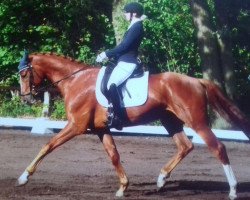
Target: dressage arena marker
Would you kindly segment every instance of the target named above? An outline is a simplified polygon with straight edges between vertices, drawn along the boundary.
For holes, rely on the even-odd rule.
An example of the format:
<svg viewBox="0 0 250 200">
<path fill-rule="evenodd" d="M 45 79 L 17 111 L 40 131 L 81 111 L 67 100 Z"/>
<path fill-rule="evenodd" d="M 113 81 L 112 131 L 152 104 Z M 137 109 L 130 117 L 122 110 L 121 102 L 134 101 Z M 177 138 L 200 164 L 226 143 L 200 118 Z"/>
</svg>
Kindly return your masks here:
<svg viewBox="0 0 250 200">
<path fill-rule="evenodd" d="M 55 134 L 54 129 L 63 129 L 67 123 L 67 121 L 54 121 L 47 119 L 49 118 L 44 117 L 33 119 L 9 118 L 4 118 L 0 117 L 0 127 L 19 128 L 31 128 L 31 133 L 38 135 L 51 134 Z M 167 132 L 163 126 L 152 126 L 138 125 L 140 126 L 125 127 L 120 131 L 115 129 L 111 129 L 111 131 L 114 135 L 133 136 L 169 136 L 168 132 Z M 245 141 L 249 141 L 248 139 L 242 131 L 226 130 L 212 129 L 218 139 L 222 140 L 243 142 Z M 204 144 L 203 140 L 190 128 L 183 127 L 187 136 L 191 138 L 193 143 Z"/>
</svg>

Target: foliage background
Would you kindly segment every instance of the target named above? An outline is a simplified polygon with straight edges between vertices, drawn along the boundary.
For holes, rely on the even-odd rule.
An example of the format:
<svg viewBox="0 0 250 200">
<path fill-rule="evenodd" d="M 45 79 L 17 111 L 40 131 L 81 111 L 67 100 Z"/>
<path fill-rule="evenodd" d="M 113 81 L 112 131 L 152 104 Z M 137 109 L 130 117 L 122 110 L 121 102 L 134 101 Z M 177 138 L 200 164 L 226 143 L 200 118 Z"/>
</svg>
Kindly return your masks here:
<svg viewBox="0 0 250 200">
<path fill-rule="evenodd" d="M 122 13 L 114 20 L 113 13 L 114 7 L 118 1 L 108 0 L 104 1 L 100 0 L 25 0 L 21 1 L 9 0 L 2 0 L 0 3 L 0 87 L 18 86 L 18 81 L 17 66 L 25 47 L 31 52 L 54 52 L 72 57 L 87 63 L 93 64 L 97 53 L 104 49 L 113 48 L 116 44 L 116 36 L 115 31 L 117 28 L 122 35 L 128 27 L 122 18 Z M 190 1 L 186 0 L 139 0 L 143 5 L 148 18 L 144 23 L 146 34 L 140 49 L 140 55 L 146 67 L 152 73 L 157 73 L 167 71 L 173 71 L 190 75 L 196 77 L 201 77 L 201 62 L 197 48 L 197 39 L 190 9 Z M 249 114 L 250 108 L 249 104 L 250 96 L 250 84 L 247 78 L 250 73 L 250 40 L 250 2 L 245 0 L 240 0 L 233 4 L 233 0 L 229 0 L 232 6 L 228 8 L 230 20 L 230 36 L 232 40 L 235 71 L 237 79 L 237 102 L 240 108 L 244 108 L 244 113 Z M 214 8 L 214 0 L 208 0 L 209 5 L 213 15 L 213 23 L 216 23 L 216 14 Z M 118 11 L 122 12 L 121 9 L 125 3 L 130 2 L 129 0 L 123 0 L 119 5 Z M 5 91 L 3 95 L 7 101 L 12 101 L 10 95 Z M 6 102 L 1 101 L 0 108 L 0 115 L 3 115 L 3 107 Z M 115 27 L 114 21 L 117 21 L 118 27 Z"/>
</svg>

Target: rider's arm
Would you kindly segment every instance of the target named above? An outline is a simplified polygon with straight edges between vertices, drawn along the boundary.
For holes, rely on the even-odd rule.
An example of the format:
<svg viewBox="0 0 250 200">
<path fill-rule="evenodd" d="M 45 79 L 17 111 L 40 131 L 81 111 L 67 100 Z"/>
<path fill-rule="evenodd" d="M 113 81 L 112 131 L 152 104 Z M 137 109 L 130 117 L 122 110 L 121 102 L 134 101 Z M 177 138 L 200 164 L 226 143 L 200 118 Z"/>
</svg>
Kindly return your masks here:
<svg viewBox="0 0 250 200">
<path fill-rule="evenodd" d="M 105 51 L 106 54 L 108 58 L 112 57 L 116 57 L 117 55 L 121 55 L 125 53 L 139 40 L 143 37 L 143 28 L 141 23 L 136 23 L 126 32 L 124 38 L 120 44 L 113 49 Z"/>
</svg>

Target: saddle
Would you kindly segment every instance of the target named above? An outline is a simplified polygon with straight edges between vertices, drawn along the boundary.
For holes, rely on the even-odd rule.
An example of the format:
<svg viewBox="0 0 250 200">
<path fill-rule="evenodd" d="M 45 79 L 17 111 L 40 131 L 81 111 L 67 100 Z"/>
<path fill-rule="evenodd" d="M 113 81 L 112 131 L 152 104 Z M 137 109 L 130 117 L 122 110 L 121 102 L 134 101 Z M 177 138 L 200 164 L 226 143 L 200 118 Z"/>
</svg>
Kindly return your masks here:
<svg viewBox="0 0 250 200">
<path fill-rule="evenodd" d="M 120 86 L 119 91 L 121 92 L 123 99 L 124 107 L 131 107 L 143 105 L 146 102 L 148 94 L 148 81 L 149 73 L 150 72 L 146 71 L 143 74 L 139 75 L 133 75 L 133 78 L 131 77 L 123 84 Z M 108 80 L 108 76 L 103 79 L 106 67 L 102 67 L 99 72 L 97 77 L 95 93 L 96 93 L 96 98 L 99 104 L 103 106 L 104 107 L 109 107 L 108 100 L 104 94 L 108 93 L 107 92 L 107 87 L 103 86 L 108 83 L 107 82 Z M 109 69 L 107 70 L 111 70 L 113 69 Z"/>
<path fill-rule="evenodd" d="M 139 106 L 144 104 L 146 102 L 148 94 L 148 79 L 149 73 L 147 72 L 143 72 L 142 68 L 136 68 L 136 69 L 132 75 L 122 84 L 117 88 L 118 92 L 116 92 L 117 96 L 119 96 L 121 100 L 122 104 L 119 104 L 122 109 L 126 114 L 126 108 L 129 107 Z M 108 81 L 113 69 L 113 68 L 109 66 L 107 67 L 102 67 L 99 72 L 98 75 L 96 85 L 96 92 L 95 90 L 97 100 L 99 104 L 103 106 L 108 108 L 108 118 L 110 113 L 111 116 L 112 114 L 112 108 L 109 103 L 112 97 L 114 100 L 114 95 L 111 97 L 107 88 L 107 85 Z M 123 123 L 127 121 L 127 120 L 122 119 Z"/>
<path fill-rule="evenodd" d="M 109 99 L 109 95 L 107 87 L 107 84 L 111 75 L 112 72 L 115 66 L 111 65 L 110 65 L 105 68 L 103 77 L 101 83 L 101 91 L 106 98 Z M 122 98 L 122 95 L 123 97 L 121 90 L 122 92 L 122 88 L 125 87 L 127 81 L 132 78 L 139 78 L 143 76 L 144 74 L 143 68 L 142 68 L 141 64 L 138 64 L 136 67 L 136 68 L 129 78 L 122 84 L 117 88 L 119 88 L 119 92 Z"/>
</svg>

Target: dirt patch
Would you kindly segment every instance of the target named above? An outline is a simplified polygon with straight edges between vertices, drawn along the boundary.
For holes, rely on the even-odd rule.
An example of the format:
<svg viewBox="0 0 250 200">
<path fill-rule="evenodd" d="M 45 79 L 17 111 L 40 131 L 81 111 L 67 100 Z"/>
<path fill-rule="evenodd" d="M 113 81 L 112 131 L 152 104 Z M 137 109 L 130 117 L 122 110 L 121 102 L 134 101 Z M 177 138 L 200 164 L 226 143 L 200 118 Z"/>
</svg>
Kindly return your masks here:
<svg viewBox="0 0 250 200">
<path fill-rule="evenodd" d="M 12 199 L 19 200 L 71 200 L 86 199 L 90 200 L 105 199 L 115 199 L 115 193 L 118 188 L 118 180 L 112 165 L 102 146 L 97 136 L 92 135 L 78 136 L 57 149 L 45 158 L 26 186 L 22 187 L 15 187 L 16 180 L 42 147 L 53 136 L 37 136 L 31 135 L 29 131 L 20 130 L 0 129 L 0 200 Z M 125 199 L 129 199 L 150 200 L 155 199 L 159 200 L 168 199 L 174 200 L 187 199 L 187 200 L 200 199 L 204 200 L 208 199 L 219 200 L 228 199 L 229 188 L 221 165 L 213 156 L 204 145 L 195 145 L 195 148 L 174 171 L 167 185 L 161 191 L 157 191 L 156 182 L 160 169 L 170 158 L 175 153 L 176 148 L 171 138 L 163 137 L 148 137 L 114 136 L 123 165 L 130 180 L 130 185 L 126 193 Z M 250 143 L 224 142 L 227 148 L 228 154 L 238 182 L 238 191 L 239 199 L 244 200 L 250 199 L 250 173 L 249 169 L 250 161 Z"/>
</svg>

